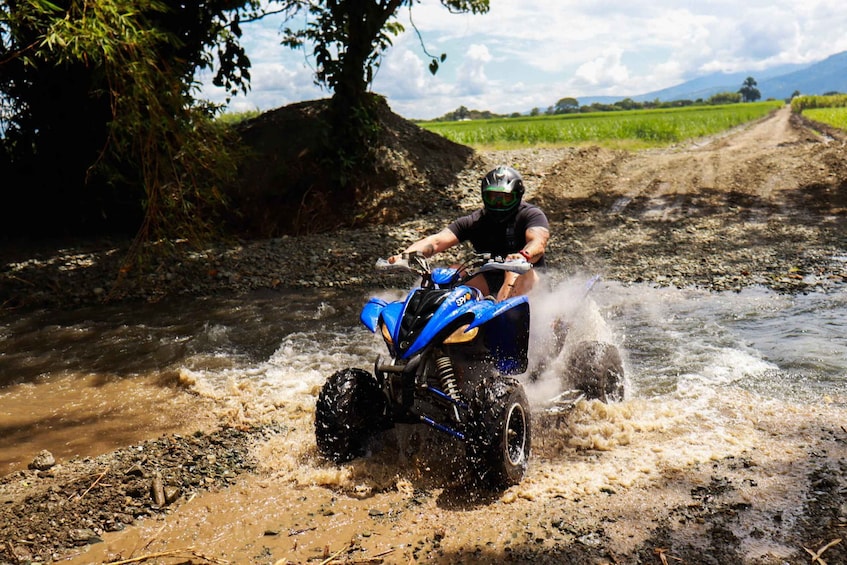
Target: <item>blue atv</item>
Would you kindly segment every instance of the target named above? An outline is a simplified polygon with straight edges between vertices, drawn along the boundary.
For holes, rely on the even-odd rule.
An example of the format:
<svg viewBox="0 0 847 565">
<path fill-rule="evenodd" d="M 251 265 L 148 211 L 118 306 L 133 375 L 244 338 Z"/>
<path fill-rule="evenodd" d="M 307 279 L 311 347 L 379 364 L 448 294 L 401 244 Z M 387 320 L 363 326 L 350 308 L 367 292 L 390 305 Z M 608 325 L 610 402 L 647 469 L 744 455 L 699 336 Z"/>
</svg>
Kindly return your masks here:
<svg viewBox="0 0 847 565">
<path fill-rule="evenodd" d="M 357 368 L 344 369 L 330 376 L 322 388 L 316 406 L 316 441 L 319 453 L 338 464 L 365 454 L 370 438 L 397 424 L 424 424 L 464 442 L 469 468 L 484 487 L 503 489 L 520 482 L 526 470 L 531 448 L 530 406 L 521 383 L 514 376 L 527 372 L 531 310 L 526 295 L 498 301 L 465 284 L 474 276 L 497 269 L 525 274 L 533 266 L 523 259 L 506 261 L 483 253 L 455 268 L 431 268 L 421 254 L 408 254 L 395 264 L 378 260 L 377 269 L 415 273 L 421 277 L 420 287 L 412 289 L 403 300 L 391 302 L 372 297 L 361 312 L 360 320 L 372 332 L 383 336 L 389 355 L 376 358 L 373 374 Z M 596 386 L 597 374 L 581 375 L 580 379 Z"/>
</svg>

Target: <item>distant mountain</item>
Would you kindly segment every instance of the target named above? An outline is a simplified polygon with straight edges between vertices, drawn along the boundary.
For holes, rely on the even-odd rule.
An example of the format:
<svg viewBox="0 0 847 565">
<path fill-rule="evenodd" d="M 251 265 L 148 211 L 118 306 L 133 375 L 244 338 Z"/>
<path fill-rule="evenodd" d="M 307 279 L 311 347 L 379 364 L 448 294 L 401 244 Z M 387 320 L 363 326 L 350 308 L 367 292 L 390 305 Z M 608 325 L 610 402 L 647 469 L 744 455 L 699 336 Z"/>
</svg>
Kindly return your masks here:
<svg viewBox="0 0 847 565">
<path fill-rule="evenodd" d="M 706 99 L 719 92 L 737 92 L 747 77 L 754 77 L 763 100 L 771 98 L 778 99 L 789 98 L 796 90 L 802 94 L 817 95 L 832 91 L 847 92 L 847 50 L 816 63 L 797 65 L 783 65 L 763 71 L 753 71 L 733 73 L 714 73 L 685 82 L 675 86 L 634 96 L 587 96 L 578 98 L 580 105 L 589 105 L 593 103 L 610 104 L 628 97 L 639 102 L 656 100 L 665 101 Z"/>
<path fill-rule="evenodd" d="M 786 98 L 796 91 L 809 95 L 818 95 L 830 92 L 847 93 L 847 51 L 830 56 L 824 60 L 801 70 L 760 81 L 757 86 L 762 94 L 762 98 Z"/>
</svg>

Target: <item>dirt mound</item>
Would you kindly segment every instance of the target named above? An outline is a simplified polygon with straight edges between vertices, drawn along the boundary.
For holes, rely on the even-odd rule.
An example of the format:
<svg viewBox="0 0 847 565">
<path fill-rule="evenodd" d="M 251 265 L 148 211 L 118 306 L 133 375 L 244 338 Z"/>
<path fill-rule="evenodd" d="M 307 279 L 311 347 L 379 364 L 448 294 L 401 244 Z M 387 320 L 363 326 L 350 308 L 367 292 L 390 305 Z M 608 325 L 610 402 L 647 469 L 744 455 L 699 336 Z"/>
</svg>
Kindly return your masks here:
<svg viewBox="0 0 847 565">
<path fill-rule="evenodd" d="M 329 132 L 326 123 L 328 100 L 302 102 L 267 112 L 243 124 L 239 132 L 248 149 L 248 156 L 240 172 L 241 183 L 229 197 L 231 208 L 239 211 L 238 218 L 234 220 L 239 230 L 255 237 L 272 237 L 283 234 L 311 233 L 346 226 L 391 223 L 431 209 L 455 208 L 455 199 L 447 196 L 448 188 L 454 185 L 458 174 L 480 160 L 473 150 L 425 130 L 393 113 L 383 99 L 378 98 L 379 145 L 374 171 L 358 176 L 346 192 L 338 193 L 333 187 L 333 177 L 322 152 Z"/>
</svg>

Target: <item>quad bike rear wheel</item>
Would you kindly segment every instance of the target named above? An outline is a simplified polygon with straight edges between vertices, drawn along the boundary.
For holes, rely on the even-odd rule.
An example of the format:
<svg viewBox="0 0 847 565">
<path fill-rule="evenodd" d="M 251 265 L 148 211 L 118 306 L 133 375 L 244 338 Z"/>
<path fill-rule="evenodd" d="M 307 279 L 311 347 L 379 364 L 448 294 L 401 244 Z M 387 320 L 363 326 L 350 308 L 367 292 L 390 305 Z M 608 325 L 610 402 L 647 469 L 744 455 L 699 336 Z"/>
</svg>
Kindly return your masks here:
<svg viewBox="0 0 847 565">
<path fill-rule="evenodd" d="M 469 420 L 467 428 L 466 447 L 469 463 L 476 476 L 487 487 L 500 490 L 519 483 L 526 471 L 531 447 L 531 422 L 529 404 L 521 384 L 516 379 L 500 377 L 483 380 L 476 388 L 469 406 Z"/>
<path fill-rule="evenodd" d="M 624 397 L 624 371 L 621 356 L 617 347 L 609 343 L 594 341 L 584 341 L 577 344 L 568 361 L 567 377 L 570 381 L 565 385 L 581 390 L 588 399 L 598 399 L 604 402 L 621 401 Z"/>
<path fill-rule="evenodd" d="M 354 368 L 348 368 L 335 373 L 328 378 L 321 391 L 316 405 L 315 430 L 318 451 L 324 456 L 336 463 L 345 462 L 365 454 L 368 441 L 378 432 L 386 428 L 386 400 L 373 376 L 366 371 Z"/>
</svg>

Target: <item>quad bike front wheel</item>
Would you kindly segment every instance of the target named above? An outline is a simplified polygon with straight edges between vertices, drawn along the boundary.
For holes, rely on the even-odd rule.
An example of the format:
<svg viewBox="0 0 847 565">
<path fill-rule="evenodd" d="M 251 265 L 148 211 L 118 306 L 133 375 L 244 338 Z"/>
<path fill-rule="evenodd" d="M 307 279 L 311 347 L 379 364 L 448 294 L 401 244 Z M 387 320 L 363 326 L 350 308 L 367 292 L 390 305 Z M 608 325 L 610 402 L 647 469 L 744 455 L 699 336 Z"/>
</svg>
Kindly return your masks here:
<svg viewBox="0 0 847 565">
<path fill-rule="evenodd" d="M 315 424 L 316 441 L 318 450 L 321 454 L 336 463 L 345 462 L 365 454 L 368 440 L 385 428 L 386 419 L 385 415 L 386 401 L 374 377 L 366 371 L 354 368 L 348 368 L 335 373 L 328 378 L 321 391 L 316 405 Z"/>
<path fill-rule="evenodd" d="M 594 341 L 584 341 L 577 344 L 568 361 L 567 377 L 569 382 L 564 385 L 581 390 L 588 399 L 598 399 L 604 402 L 621 401 L 624 397 L 624 373 L 623 364 L 620 353 L 617 347 L 609 343 Z"/>
<path fill-rule="evenodd" d="M 531 447 L 531 422 L 529 404 L 521 384 L 515 379 L 502 377 L 483 380 L 476 388 L 469 406 L 469 417 L 466 449 L 471 468 L 484 485 L 499 490 L 519 483 L 526 471 Z"/>
</svg>

